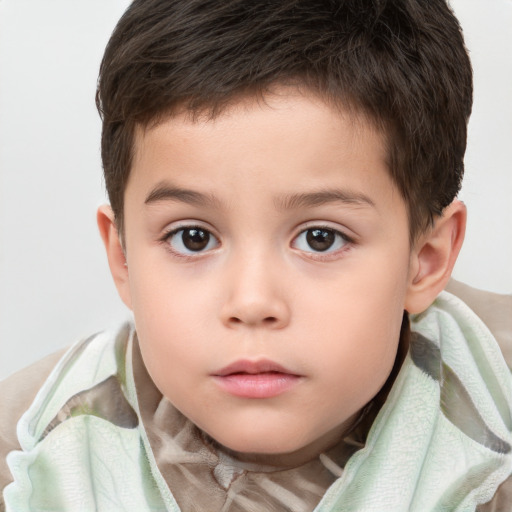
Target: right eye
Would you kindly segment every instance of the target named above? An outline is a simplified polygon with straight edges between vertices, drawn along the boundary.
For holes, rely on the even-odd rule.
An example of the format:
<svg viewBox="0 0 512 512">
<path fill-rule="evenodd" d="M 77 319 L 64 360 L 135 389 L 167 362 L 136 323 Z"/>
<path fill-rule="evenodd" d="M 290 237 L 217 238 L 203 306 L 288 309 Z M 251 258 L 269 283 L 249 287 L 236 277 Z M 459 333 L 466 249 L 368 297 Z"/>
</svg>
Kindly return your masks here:
<svg viewBox="0 0 512 512">
<path fill-rule="evenodd" d="M 215 248 L 219 245 L 219 241 L 217 239 L 212 233 L 205 229 L 200 227 L 193 226 L 191 227 L 183 227 L 173 231 L 166 237 L 166 241 L 171 247 L 174 252 L 181 254 L 187 255 L 204 252 Z"/>
</svg>

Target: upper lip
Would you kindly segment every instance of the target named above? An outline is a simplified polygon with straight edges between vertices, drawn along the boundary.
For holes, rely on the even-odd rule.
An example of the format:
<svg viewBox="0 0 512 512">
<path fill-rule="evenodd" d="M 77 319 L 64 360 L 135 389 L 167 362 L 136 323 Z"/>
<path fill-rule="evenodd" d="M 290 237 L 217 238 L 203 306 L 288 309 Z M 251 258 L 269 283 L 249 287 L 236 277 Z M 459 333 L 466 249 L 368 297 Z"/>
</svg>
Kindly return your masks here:
<svg viewBox="0 0 512 512">
<path fill-rule="evenodd" d="M 263 359 L 258 361 L 242 360 L 236 361 L 213 373 L 214 376 L 219 376 L 221 377 L 233 374 L 241 373 L 252 374 L 267 373 L 272 372 L 296 375 L 295 373 L 287 369 L 281 365 L 269 360 Z"/>
</svg>

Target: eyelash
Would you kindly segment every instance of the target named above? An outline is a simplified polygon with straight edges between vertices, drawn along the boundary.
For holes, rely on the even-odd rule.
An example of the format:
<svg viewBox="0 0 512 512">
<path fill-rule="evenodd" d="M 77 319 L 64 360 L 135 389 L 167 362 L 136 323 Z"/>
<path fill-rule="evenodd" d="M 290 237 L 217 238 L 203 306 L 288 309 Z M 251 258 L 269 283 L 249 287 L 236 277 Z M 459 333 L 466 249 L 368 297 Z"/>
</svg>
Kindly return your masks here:
<svg viewBox="0 0 512 512">
<path fill-rule="evenodd" d="M 304 235 L 309 232 L 317 230 L 330 232 L 343 241 L 342 247 L 332 250 L 331 249 L 332 246 L 323 251 L 307 250 L 297 248 L 300 252 L 307 254 L 307 257 L 310 258 L 321 261 L 327 261 L 337 259 L 344 253 L 350 249 L 356 244 L 355 239 L 347 235 L 342 231 L 331 226 L 319 224 L 312 224 L 303 229 L 292 239 L 292 246 L 298 240 L 301 235 Z M 333 243 L 334 246 L 335 241 Z"/>
<path fill-rule="evenodd" d="M 190 224 L 186 224 L 170 229 L 163 234 L 159 241 L 164 244 L 167 250 L 170 251 L 173 256 L 186 259 L 195 258 L 208 251 L 203 250 L 195 251 L 188 249 L 191 252 L 181 252 L 172 247 L 171 240 L 173 236 L 181 232 L 196 230 L 207 233 L 208 235 L 208 241 L 207 246 L 209 245 L 211 237 L 215 240 L 218 246 L 220 243 L 217 236 L 214 235 L 211 230 L 200 225 Z"/>
<path fill-rule="evenodd" d="M 348 250 L 355 244 L 355 240 L 341 231 L 330 226 L 318 224 L 312 224 L 301 230 L 292 240 L 291 246 L 302 253 L 307 254 L 307 257 L 317 260 L 325 261 L 335 259 Z M 183 225 L 170 229 L 163 234 L 159 241 L 164 244 L 167 250 L 177 257 L 187 259 L 193 259 L 214 249 L 221 244 L 217 236 L 213 234 L 211 230 L 200 225 L 192 224 L 187 225 Z M 185 251 L 176 250 L 171 244 L 172 239 L 177 233 L 196 230 L 207 234 L 208 238 L 205 247 L 196 251 L 184 246 Z M 312 250 L 295 247 L 300 236 L 316 230 L 330 233 L 335 236 L 332 245 L 323 250 L 316 250 L 308 244 Z M 331 248 L 336 242 L 336 238 L 340 244 L 340 238 L 343 243 L 341 247 L 331 250 Z M 208 249 L 212 238 L 216 245 Z M 181 244 L 184 245 L 182 234 Z"/>
</svg>

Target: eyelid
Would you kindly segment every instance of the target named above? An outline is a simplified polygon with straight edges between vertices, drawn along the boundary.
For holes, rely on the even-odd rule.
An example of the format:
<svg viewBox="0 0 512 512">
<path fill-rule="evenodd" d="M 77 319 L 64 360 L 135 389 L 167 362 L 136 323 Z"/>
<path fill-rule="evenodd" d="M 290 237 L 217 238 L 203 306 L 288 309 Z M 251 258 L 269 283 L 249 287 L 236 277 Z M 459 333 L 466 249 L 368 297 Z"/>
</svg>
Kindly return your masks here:
<svg viewBox="0 0 512 512">
<path fill-rule="evenodd" d="M 325 261 L 334 260 L 339 258 L 356 244 L 356 240 L 354 236 L 347 235 L 346 231 L 338 225 L 335 227 L 330 223 L 323 221 L 310 221 L 297 228 L 290 244 L 293 249 L 296 250 L 309 259 L 320 261 Z M 294 244 L 297 239 L 308 231 L 314 229 L 327 230 L 333 232 L 342 238 L 344 242 L 342 246 L 334 250 L 316 251 L 312 248 L 309 250 L 301 249 L 298 247 L 294 247 Z"/>
<path fill-rule="evenodd" d="M 219 236 L 215 232 L 215 230 L 205 223 L 195 220 L 181 220 L 170 224 L 164 229 L 163 233 L 159 238 L 159 243 L 163 244 L 168 251 L 174 256 L 186 259 L 192 259 L 199 258 L 218 248 L 221 244 Z M 194 251 L 188 250 L 183 252 L 178 250 L 171 245 L 170 240 L 175 234 L 188 229 L 196 229 L 208 232 L 211 237 L 215 239 L 216 243 L 215 247 L 206 250 Z"/>
<path fill-rule="evenodd" d="M 294 234 L 291 240 L 293 240 L 302 233 L 311 229 L 323 229 L 333 231 L 338 233 L 348 242 L 352 243 L 356 243 L 358 237 L 354 234 L 352 234 L 352 230 L 338 224 L 332 223 L 328 221 L 308 221 L 303 223 L 299 226 L 294 229 Z"/>
<path fill-rule="evenodd" d="M 220 239 L 214 228 L 210 224 L 205 222 L 192 219 L 185 219 L 170 223 L 163 229 L 159 238 L 160 241 L 165 241 L 170 236 L 181 230 L 186 229 L 199 229 L 207 231 L 211 234 L 218 240 Z"/>
</svg>

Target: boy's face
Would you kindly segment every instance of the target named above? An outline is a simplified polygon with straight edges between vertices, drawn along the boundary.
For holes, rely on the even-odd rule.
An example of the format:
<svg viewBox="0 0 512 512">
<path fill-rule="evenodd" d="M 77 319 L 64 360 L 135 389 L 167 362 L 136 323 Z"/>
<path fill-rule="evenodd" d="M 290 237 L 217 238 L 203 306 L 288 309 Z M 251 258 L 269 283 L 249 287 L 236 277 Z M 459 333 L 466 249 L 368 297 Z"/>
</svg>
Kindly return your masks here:
<svg viewBox="0 0 512 512">
<path fill-rule="evenodd" d="M 387 380 L 395 358 L 404 306 L 407 302 L 411 256 L 406 206 L 388 174 L 383 138 L 363 120 L 342 115 L 312 95 L 284 92 L 260 102 L 245 101 L 212 120 L 195 120 L 179 116 L 137 133 L 133 166 L 125 195 L 125 238 L 127 262 L 127 284 L 120 294 L 133 310 L 143 358 L 157 387 L 178 409 L 214 439 L 231 449 L 248 453 L 317 452 L 331 445 Z"/>
</svg>

